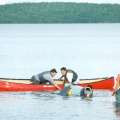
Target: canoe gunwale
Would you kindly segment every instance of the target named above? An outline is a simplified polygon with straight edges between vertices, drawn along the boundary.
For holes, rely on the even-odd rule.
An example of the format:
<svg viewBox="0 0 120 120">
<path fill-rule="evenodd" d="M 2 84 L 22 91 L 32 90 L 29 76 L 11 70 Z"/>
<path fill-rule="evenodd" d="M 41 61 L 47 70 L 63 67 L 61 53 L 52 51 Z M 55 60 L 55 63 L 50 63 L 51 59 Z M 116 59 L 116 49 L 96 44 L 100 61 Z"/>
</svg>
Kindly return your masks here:
<svg viewBox="0 0 120 120">
<path fill-rule="evenodd" d="M 103 77 L 105 78 L 100 78 L 88 79 L 81 79 L 79 80 L 84 81 L 85 80 L 85 81 L 89 80 L 93 80 L 93 81 L 93 82 L 84 83 L 76 84 L 73 85 L 81 85 L 95 83 L 109 80 L 110 79 L 115 78 L 113 77 Z M 8 81 L 2 81 L 1 79 L 6 80 L 17 80 L 15 81 L 19 80 L 23 81 L 21 80 L 26 80 L 30 81 L 30 79 L 14 79 L 10 78 L 12 79 L 8 78 L 0 78 L 0 83 L 1 82 L 11 83 L 18 84 L 32 85 L 53 85 L 51 84 L 36 84 L 30 83 L 32 84 L 28 83 L 20 83 Z M 98 80 L 96 79 L 100 79 L 102 80 L 94 81 L 94 80 Z M 54 79 L 54 81 L 59 81 L 56 79 Z M 57 84 L 60 85 L 65 85 L 63 84 Z"/>
<path fill-rule="evenodd" d="M 106 79 L 114 78 L 114 76 L 110 76 L 112 77 L 107 77 L 97 78 L 85 79 L 78 79 L 81 80 L 94 80 L 99 79 L 103 79 L 108 80 Z M 0 78 L 1 79 L 14 80 L 31 80 L 29 79 L 22 79 L 10 78 Z M 59 79 L 54 79 L 56 81 Z"/>
<path fill-rule="evenodd" d="M 115 77 L 113 76 L 109 77 L 98 78 L 88 79 L 79 79 L 82 80 L 90 80 L 103 79 L 105 80 L 110 79 Z"/>
</svg>

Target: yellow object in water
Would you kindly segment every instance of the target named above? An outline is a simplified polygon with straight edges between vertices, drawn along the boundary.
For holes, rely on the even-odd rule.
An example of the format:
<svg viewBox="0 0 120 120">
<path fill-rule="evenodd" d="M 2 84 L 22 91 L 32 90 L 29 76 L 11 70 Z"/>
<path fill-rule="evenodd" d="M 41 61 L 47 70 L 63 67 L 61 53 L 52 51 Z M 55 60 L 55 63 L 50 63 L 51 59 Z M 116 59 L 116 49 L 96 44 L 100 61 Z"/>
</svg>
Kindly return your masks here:
<svg viewBox="0 0 120 120">
<path fill-rule="evenodd" d="M 67 91 L 67 95 L 70 96 L 71 96 L 72 92 L 72 89 L 70 89 Z"/>
<path fill-rule="evenodd" d="M 88 89 L 91 93 L 92 95 L 92 89 L 90 87 L 86 87 L 85 90 L 85 94 L 87 90 Z"/>
</svg>

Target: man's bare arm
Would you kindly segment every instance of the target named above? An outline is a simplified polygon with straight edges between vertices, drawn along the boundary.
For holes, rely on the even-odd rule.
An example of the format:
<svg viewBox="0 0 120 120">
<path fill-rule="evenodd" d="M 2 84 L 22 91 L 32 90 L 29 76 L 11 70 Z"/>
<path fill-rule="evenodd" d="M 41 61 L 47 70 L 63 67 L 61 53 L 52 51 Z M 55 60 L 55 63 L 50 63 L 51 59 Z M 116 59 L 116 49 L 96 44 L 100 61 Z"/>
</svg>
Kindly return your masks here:
<svg viewBox="0 0 120 120">
<path fill-rule="evenodd" d="M 117 91 L 119 87 L 119 78 L 117 76 L 116 83 L 117 81 L 116 86 L 112 94 L 113 97 L 114 95 Z"/>
</svg>

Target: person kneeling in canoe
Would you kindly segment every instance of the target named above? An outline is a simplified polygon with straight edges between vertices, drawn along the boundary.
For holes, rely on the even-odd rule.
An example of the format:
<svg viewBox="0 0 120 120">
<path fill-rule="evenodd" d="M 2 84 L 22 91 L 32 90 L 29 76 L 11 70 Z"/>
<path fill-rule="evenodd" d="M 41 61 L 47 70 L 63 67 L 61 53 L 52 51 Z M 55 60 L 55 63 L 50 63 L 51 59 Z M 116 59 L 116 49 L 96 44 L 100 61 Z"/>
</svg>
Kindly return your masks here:
<svg viewBox="0 0 120 120">
<path fill-rule="evenodd" d="M 61 90 L 61 89 L 55 82 L 52 77 L 54 77 L 55 76 L 57 72 L 56 69 L 52 69 L 51 71 L 46 71 L 32 76 L 31 78 L 31 82 L 33 82 L 35 84 L 40 84 L 47 83 L 48 82 L 52 84 L 59 90 Z"/>
<path fill-rule="evenodd" d="M 119 73 L 116 79 L 116 86 L 112 94 L 113 97 L 115 93 L 119 90 L 120 86 L 120 75 Z"/>
<path fill-rule="evenodd" d="M 67 69 L 64 67 L 62 67 L 61 70 L 62 75 L 61 78 L 58 79 L 60 80 L 64 77 L 66 81 L 67 79 L 67 83 L 68 82 L 71 84 L 79 84 L 80 81 L 79 81 L 77 73 L 72 70 L 68 69 Z"/>
</svg>

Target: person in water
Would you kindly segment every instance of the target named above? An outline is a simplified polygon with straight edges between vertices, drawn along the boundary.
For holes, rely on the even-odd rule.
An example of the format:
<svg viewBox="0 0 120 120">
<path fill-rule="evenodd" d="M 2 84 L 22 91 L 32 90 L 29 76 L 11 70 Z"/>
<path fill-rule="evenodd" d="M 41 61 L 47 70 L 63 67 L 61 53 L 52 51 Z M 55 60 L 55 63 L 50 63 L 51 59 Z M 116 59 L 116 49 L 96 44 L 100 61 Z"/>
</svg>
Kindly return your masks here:
<svg viewBox="0 0 120 120">
<path fill-rule="evenodd" d="M 116 79 L 116 86 L 114 90 L 113 91 L 112 96 L 114 96 L 114 95 L 118 90 L 120 86 L 120 75 L 119 73 Z"/>
<path fill-rule="evenodd" d="M 35 84 L 41 84 L 49 82 L 50 83 L 55 86 L 58 90 L 62 90 L 61 89 L 57 84 L 57 82 L 56 84 L 52 77 L 54 77 L 55 76 L 57 72 L 56 69 L 52 69 L 51 71 L 46 71 L 32 76 L 31 78 L 31 82 L 33 82 Z"/>
<path fill-rule="evenodd" d="M 80 92 L 80 97 L 85 98 L 85 97 L 88 98 L 93 97 L 93 93 L 92 86 L 91 85 L 87 85 L 87 86 L 82 88 Z"/>
<path fill-rule="evenodd" d="M 79 81 L 77 73 L 72 70 L 68 69 L 67 69 L 64 67 L 62 67 L 61 70 L 62 76 L 58 79 L 60 80 L 64 77 L 66 81 L 67 79 L 67 83 L 68 82 L 71 84 L 79 84 L 80 81 Z"/>
</svg>

